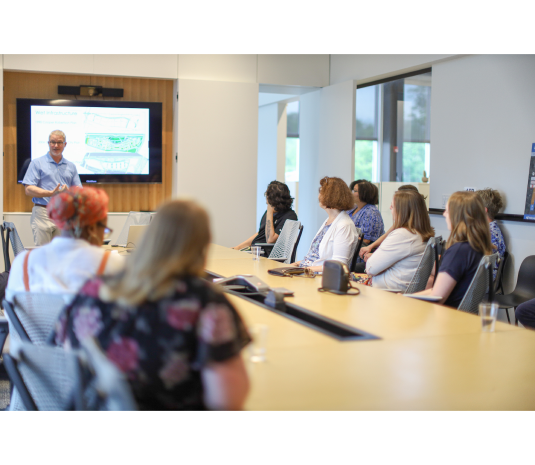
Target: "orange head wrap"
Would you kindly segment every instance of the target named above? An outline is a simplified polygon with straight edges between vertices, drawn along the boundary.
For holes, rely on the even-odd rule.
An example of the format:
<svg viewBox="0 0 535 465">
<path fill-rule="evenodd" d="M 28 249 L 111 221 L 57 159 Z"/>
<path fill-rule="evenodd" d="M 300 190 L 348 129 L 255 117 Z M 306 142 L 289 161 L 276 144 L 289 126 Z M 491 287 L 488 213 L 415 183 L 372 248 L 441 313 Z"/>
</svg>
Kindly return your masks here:
<svg viewBox="0 0 535 465">
<path fill-rule="evenodd" d="M 108 209 L 108 196 L 106 192 L 100 189 L 88 187 L 84 188 L 75 186 L 53 196 L 48 203 L 47 211 L 50 218 L 61 230 L 80 228 L 97 223 L 107 217 Z"/>
</svg>

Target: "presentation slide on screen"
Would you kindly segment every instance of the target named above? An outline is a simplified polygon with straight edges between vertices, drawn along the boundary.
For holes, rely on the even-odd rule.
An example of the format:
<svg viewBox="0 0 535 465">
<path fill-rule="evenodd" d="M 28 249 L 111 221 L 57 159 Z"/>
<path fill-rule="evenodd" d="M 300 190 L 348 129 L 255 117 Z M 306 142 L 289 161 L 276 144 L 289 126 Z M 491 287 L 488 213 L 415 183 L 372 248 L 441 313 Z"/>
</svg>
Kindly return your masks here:
<svg viewBox="0 0 535 465">
<path fill-rule="evenodd" d="M 48 153 L 48 137 L 51 131 L 58 129 L 66 134 L 67 144 L 63 153 L 64 157 L 75 164 L 79 174 L 136 174 L 145 175 L 149 174 L 149 151 L 148 147 L 149 137 L 149 109 L 134 108 L 76 107 L 68 106 L 31 106 L 31 154 L 32 160 Z"/>
</svg>

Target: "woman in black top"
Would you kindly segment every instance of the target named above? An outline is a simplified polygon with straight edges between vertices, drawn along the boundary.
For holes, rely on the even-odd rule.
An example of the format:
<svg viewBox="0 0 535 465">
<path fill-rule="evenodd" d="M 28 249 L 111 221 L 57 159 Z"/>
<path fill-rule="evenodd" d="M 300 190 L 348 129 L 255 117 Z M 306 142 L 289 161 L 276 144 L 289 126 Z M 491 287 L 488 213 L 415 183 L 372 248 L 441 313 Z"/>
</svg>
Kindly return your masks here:
<svg viewBox="0 0 535 465">
<path fill-rule="evenodd" d="M 293 201 L 288 186 L 280 181 L 273 181 L 269 184 L 265 194 L 266 198 L 267 210 L 264 214 L 261 220 L 258 233 L 253 234 L 252 236 L 233 248 L 239 250 L 260 243 L 275 243 L 279 236 L 287 219 L 297 221 L 297 214 L 291 209 Z"/>
<path fill-rule="evenodd" d="M 446 245 L 447 249 L 444 254 L 437 278 L 432 288 L 418 293 L 424 295 L 442 296 L 441 304 L 457 308 L 461 302 L 474 276 L 482 256 L 492 254 L 490 234 L 484 204 L 475 192 L 458 191 L 449 198 L 444 215 L 448 228 L 451 232 Z"/>
</svg>

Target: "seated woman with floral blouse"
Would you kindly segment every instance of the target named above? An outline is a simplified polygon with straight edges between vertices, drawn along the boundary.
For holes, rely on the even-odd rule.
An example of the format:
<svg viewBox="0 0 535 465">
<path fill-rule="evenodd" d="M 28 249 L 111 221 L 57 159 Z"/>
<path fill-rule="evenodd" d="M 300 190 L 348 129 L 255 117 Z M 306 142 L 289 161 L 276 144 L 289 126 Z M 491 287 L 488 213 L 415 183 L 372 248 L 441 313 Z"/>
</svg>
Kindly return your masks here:
<svg viewBox="0 0 535 465">
<path fill-rule="evenodd" d="M 140 410 L 165 410 L 242 409 L 248 390 L 248 379 L 240 352 L 251 340 L 239 315 L 223 294 L 203 279 L 206 257 L 210 241 L 209 220 L 206 211 L 192 201 L 170 201 L 160 208 L 133 254 L 128 257 L 124 271 L 116 275 L 89 280 L 72 303 L 61 315 L 55 329 L 55 343 L 70 348 L 79 348 L 81 339 L 95 337 L 108 357 L 127 377 Z"/>
<path fill-rule="evenodd" d="M 364 180 L 358 180 L 353 187 L 353 193 L 355 205 L 352 209 L 347 210 L 356 227 L 361 229 L 364 237 L 363 245 L 367 245 L 374 242 L 384 234 L 384 225 L 381 214 L 376 206 L 378 203 L 378 188 L 373 184 Z M 358 257 L 358 262 L 363 262 L 362 258 Z"/>
</svg>

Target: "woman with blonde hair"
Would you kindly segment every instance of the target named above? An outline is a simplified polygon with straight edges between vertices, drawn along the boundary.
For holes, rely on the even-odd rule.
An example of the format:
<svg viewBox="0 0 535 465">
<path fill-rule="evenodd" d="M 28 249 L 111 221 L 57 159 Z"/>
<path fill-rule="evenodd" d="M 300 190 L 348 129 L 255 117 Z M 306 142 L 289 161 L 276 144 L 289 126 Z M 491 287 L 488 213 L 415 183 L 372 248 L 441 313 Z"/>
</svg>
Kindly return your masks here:
<svg viewBox="0 0 535 465">
<path fill-rule="evenodd" d="M 442 259 L 438 275 L 432 288 L 418 293 L 424 295 L 433 295 L 442 297 L 441 304 L 457 308 L 462 300 L 474 276 L 482 257 L 492 253 L 492 248 L 488 223 L 484 205 L 480 197 L 475 192 L 459 191 L 450 195 L 444 214 L 450 235 L 446 244 L 446 250 Z"/>
<path fill-rule="evenodd" d="M 366 263 L 366 273 L 372 277 L 372 286 L 383 289 L 405 291 L 409 284 L 420 262 L 426 247 L 427 242 L 434 234 L 423 197 L 417 192 L 409 190 L 399 190 L 394 195 L 390 209 L 394 219 L 393 229 L 383 241 L 380 248 L 374 253 L 365 255 Z"/>
<path fill-rule="evenodd" d="M 241 409 L 248 390 L 248 379 L 240 352 L 251 340 L 240 317 L 224 295 L 203 279 L 207 253 L 210 242 L 209 218 L 205 210 L 193 202 L 176 200 L 164 204 L 149 226 L 134 253 L 128 257 L 124 271 L 112 277 L 91 280 L 86 283 L 77 297 L 60 317 L 56 325 L 55 340 L 57 344 L 77 348 L 81 340 L 88 337 L 96 337 L 107 356 L 128 378 L 139 408 L 143 410 L 172 410 Z"/>
</svg>

